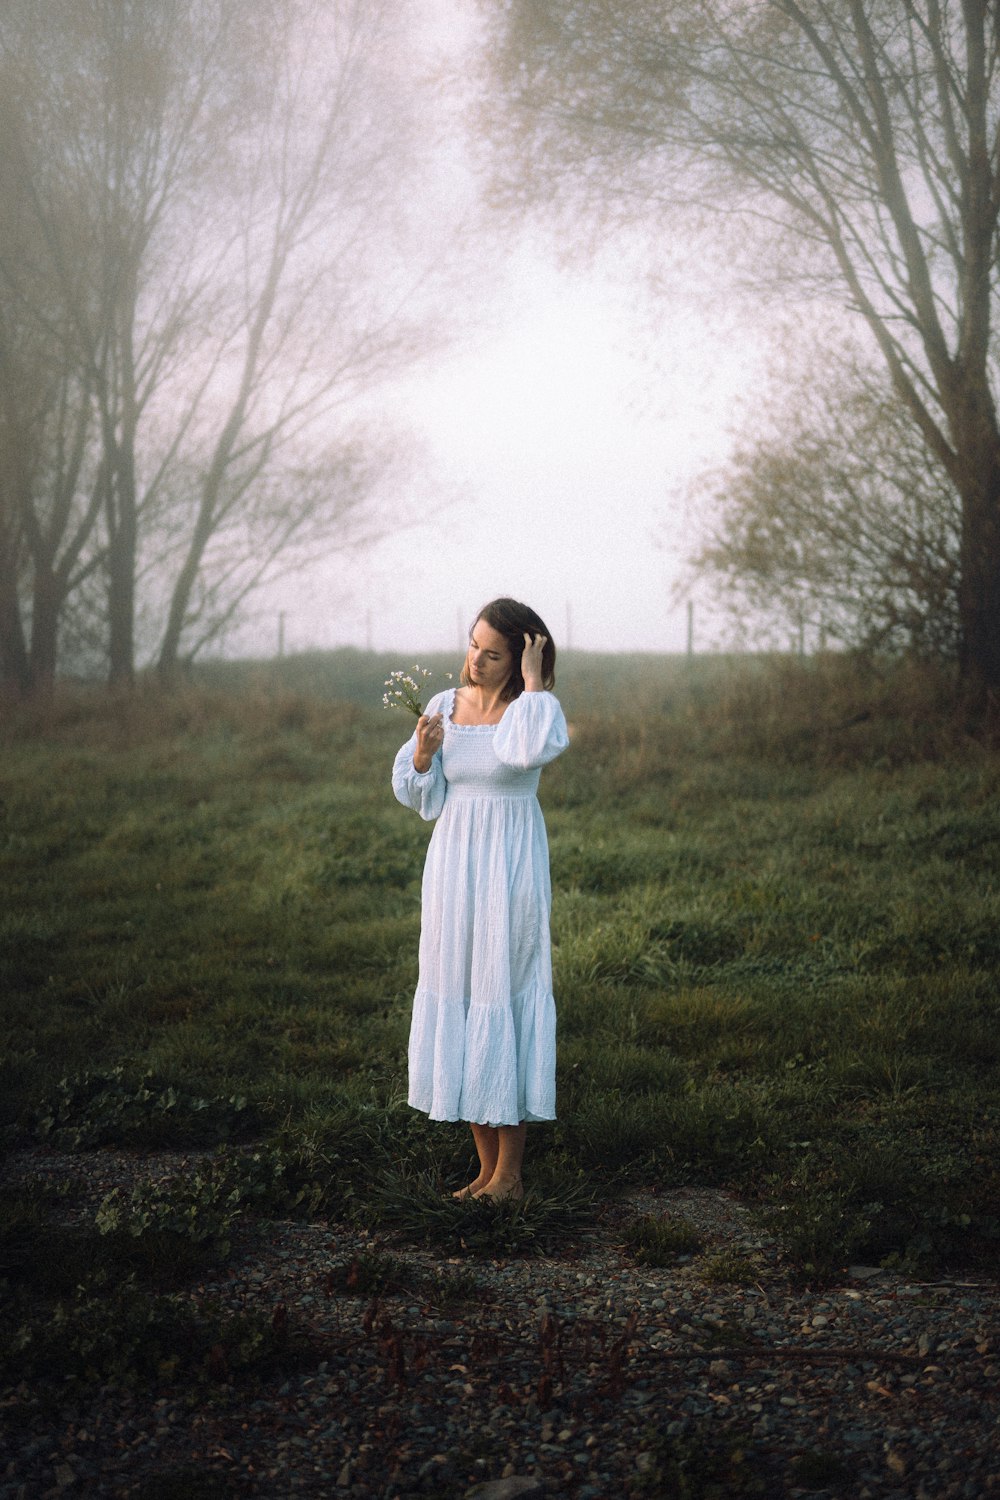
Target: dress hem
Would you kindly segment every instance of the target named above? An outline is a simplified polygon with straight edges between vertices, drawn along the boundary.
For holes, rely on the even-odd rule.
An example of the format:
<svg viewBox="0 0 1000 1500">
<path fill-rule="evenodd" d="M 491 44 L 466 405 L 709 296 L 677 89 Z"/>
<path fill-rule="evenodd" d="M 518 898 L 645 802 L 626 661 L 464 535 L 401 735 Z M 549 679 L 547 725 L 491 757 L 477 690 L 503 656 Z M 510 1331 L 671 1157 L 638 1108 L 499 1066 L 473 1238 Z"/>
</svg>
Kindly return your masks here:
<svg viewBox="0 0 1000 1500">
<path fill-rule="evenodd" d="M 531 1124 L 554 1123 L 557 1118 L 556 1114 L 538 1114 L 528 1111 L 519 1120 L 489 1121 L 477 1120 L 457 1114 L 434 1113 L 433 1109 L 408 1101 L 409 1107 L 423 1114 L 436 1123 L 460 1123 L 482 1125 L 488 1128 L 507 1128 L 526 1123 Z"/>
</svg>

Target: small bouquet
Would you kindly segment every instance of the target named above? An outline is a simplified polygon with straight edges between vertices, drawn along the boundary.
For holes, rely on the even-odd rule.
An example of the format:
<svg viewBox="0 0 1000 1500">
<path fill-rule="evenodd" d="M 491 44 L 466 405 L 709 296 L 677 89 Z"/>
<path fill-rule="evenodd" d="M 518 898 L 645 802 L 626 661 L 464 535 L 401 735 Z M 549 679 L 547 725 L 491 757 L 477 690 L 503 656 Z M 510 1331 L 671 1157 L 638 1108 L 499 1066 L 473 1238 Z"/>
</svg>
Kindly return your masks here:
<svg viewBox="0 0 1000 1500">
<path fill-rule="evenodd" d="M 392 672 L 385 682 L 386 691 L 383 695 L 383 706 L 390 708 L 402 708 L 419 717 L 425 712 L 421 700 L 427 680 L 433 675 L 429 670 L 415 665 L 412 669 L 414 676 L 402 671 Z M 446 674 L 450 681 L 451 674 Z"/>
</svg>

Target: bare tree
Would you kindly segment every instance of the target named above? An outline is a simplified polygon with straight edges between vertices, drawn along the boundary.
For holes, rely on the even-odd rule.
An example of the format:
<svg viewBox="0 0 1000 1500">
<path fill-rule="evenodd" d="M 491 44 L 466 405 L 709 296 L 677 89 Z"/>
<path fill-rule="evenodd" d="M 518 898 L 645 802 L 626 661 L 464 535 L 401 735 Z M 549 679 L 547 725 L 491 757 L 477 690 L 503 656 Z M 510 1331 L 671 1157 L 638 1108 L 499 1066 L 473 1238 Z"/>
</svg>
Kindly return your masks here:
<svg viewBox="0 0 1000 1500">
<path fill-rule="evenodd" d="M 765 255 L 762 279 L 777 274 L 823 295 L 836 295 L 869 329 L 905 410 L 961 498 L 959 661 L 970 688 L 995 697 L 1000 688 L 1000 441 L 991 337 L 998 286 L 998 214 L 1000 210 L 1000 35 L 992 0 L 683 0 L 510 0 L 495 8 L 493 61 L 510 114 L 502 126 L 521 174 L 580 203 L 598 203 L 632 218 L 682 204 L 748 220 L 773 232 L 771 244 L 792 246 L 776 270 L 773 253 Z"/>
<path fill-rule="evenodd" d="M 24 165 L 27 154 L 14 89 L 5 94 L 0 112 L 0 197 L 5 211 L 0 217 L 0 272 L 9 294 L 0 301 L 0 627 L 3 676 L 22 692 L 48 689 L 54 680 L 60 616 L 68 597 L 99 561 L 92 543 L 103 496 L 104 476 L 94 457 L 96 429 L 92 385 L 85 370 L 67 352 L 74 338 L 47 253 Z M 73 215 L 66 213 L 64 227 L 69 234 Z"/>
<path fill-rule="evenodd" d="M 346 407 L 370 385 L 429 347 L 429 332 L 419 313 L 419 278 L 399 254 L 400 182 L 406 180 L 412 141 L 399 109 L 386 110 L 392 79 L 380 71 L 391 43 L 388 8 L 362 0 L 342 0 L 328 24 L 296 29 L 281 52 L 268 87 L 268 106 L 230 153 L 232 241 L 225 260 L 234 294 L 220 301 L 220 350 L 198 414 L 207 437 L 184 555 L 176 572 L 157 660 L 161 678 L 173 676 L 203 564 L 226 553 L 219 538 L 232 538 L 234 523 L 257 537 L 253 570 L 239 564 L 213 569 L 212 596 L 227 573 L 242 580 L 238 593 L 273 573 L 273 565 L 286 550 L 329 543 L 334 532 L 345 542 L 374 537 L 385 523 L 375 514 L 367 527 L 360 523 L 382 462 L 362 463 Z M 315 448 L 317 432 L 340 433 L 340 447 L 327 436 L 322 457 L 308 465 L 296 447 Z M 196 616 L 203 629 L 208 591 L 202 586 Z"/>
<path fill-rule="evenodd" d="M 14 205 L 33 254 L 7 254 L 0 263 L 8 308 L 21 327 L 42 328 L 56 377 L 81 395 L 79 414 L 88 458 L 96 451 L 98 509 L 85 511 L 102 528 L 101 561 L 106 575 L 109 667 L 112 682 L 130 683 L 134 670 L 135 578 L 142 500 L 138 446 L 141 422 L 171 356 L 179 355 L 199 288 L 189 275 L 190 255 L 178 273 L 164 253 L 172 206 L 204 197 L 211 162 L 203 118 L 235 79 L 238 35 L 211 0 L 124 0 L 52 0 L 45 10 L 12 0 L 0 27 L 10 156 L 5 207 Z M 72 476 L 56 474 L 53 481 L 64 488 Z M 62 507 L 50 496 L 52 515 Z"/>
<path fill-rule="evenodd" d="M 261 586 L 301 572 L 309 563 L 355 552 L 360 546 L 373 543 L 399 524 L 401 494 L 414 483 L 415 449 L 405 436 L 393 445 L 384 435 L 358 430 L 351 441 L 339 437 L 329 448 L 306 453 L 300 443 L 290 447 L 284 459 L 273 463 L 243 491 L 238 476 L 225 483 L 216 498 L 215 525 L 186 598 L 181 649 L 169 674 L 159 673 L 168 681 L 187 668 L 206 646 L 224 639 Z M 165 530 L 159 532 L 161 551 L 139 590 L 151 614 L 153 637 L 162 642 L 162 621 L 170 618 L 170 605 L 176 597 L 175 582 L 191 552 L 190 528 L 181 526 L 172 542 Z M 194 475 L 191 494 L 198 497 L 201 475 Z"/>
<path fill-rule="evenodd" d="M 129 685 L 135 671 L 137 610 L 161 601 L 156 662 L 165 680 L 205 637 L 210 613 L 219 627 L 286 549 L 360 534 L 365 498 L 374 506 L 380 463 L 359 464 L 350 404 L 371 384 L 427 346 L 426 299 L 407 258 L 405 203 L 414 165 L 398 66 L 399 32 L 384 0 L 249 0 L 238 8 L 223 0 L 50 0 L 43 16 L 29 0 L 11 0 L 0 22 L 13 164 L 0 189 L 29 224 L 37 256 L 0 252 L 0 283 L 18 326 L 43 327 L 63 388 L 77 397 L 83 448 L 75 473 L 49 479 L 72 492 L 71 511 L 92 523 L 63 586 L 96 564 L 105 577 L 110 681 Z M 222 555 L 240 537 L 254 567 Z M 24 555 L 24 514 L 10 556 Z M 323 484 L 311 468 L 321 450 L 327 458 Z M 54 450 L 51 432 L 41 446 L 47 461 Z"/>
</svg>

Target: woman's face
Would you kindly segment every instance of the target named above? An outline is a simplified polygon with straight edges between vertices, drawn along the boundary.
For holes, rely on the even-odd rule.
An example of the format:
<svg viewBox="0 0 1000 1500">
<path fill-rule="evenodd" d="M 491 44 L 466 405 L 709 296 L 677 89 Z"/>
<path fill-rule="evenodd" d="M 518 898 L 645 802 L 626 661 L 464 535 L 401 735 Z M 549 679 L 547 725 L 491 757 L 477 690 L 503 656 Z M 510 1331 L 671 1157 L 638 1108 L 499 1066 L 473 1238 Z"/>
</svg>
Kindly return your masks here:
<svg viewBox="0 0 1000 1500">
<path fill-rule="evenodd" d="M 472 685 L 490 691 L 499 691 L 504 687 L 511 675 L 514 667 L 513 657 L 505 638 L 480 618 L 472 629 L 466 663 L 468 676 Z"/>
</svg>

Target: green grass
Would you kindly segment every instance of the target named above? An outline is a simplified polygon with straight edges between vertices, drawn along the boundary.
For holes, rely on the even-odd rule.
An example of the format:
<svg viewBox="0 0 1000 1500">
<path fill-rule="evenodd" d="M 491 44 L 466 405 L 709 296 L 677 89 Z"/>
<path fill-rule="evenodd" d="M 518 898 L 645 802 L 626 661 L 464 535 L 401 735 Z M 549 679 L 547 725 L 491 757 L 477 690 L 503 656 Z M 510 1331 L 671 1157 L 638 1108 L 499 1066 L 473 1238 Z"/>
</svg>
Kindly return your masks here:
<svg viewBox="0 0 1000 1500">
<path fill-rule="evenodd" d="M 846 663 L 689 667 L 678 660 L 569 658 L 559 684 L 574 730 L 572 749 L 545 772 L 542 788 L 552 855 L 554 967 L 559 1018 L 559 1122 L 532 1130 L 528 1161 L 535 1206 L 474 1229 L 484 1253 L 573 1239 L 581 1181 L 601 1194 L 630 1183 L 724 1183 L 758 1202 L 804 1275 L 827 1275 L 850 1259 L 891 1258 L 909 1267 L 997 1266 L 1000 1139 L 1000 887 L 1000 756 L 968 737 L 938 683 L 852 671 Z M 377 706 L 387 662 L 350 654 L 239 672 L 171 699 L 78 694 L 7 719 L 0 776 L 0 1043 L 0 1120 L 10 1141 L 42 1139 L 73 1149 L 271 1138 L 298 1165 L 300 1202 L 378 1222 L 395 1194 L 461 1183 L 470 1152 L 463 1128 L 431 1126 L 402 1103 L 409 1006 L 416 975 L 420 872 L 430 828 L 391 799 L 389 764 L 410 723 Z M 419 1243 L 462 1240 L 459 1216 L 430 1197 L 409 1228 Z"/>
</svg>

